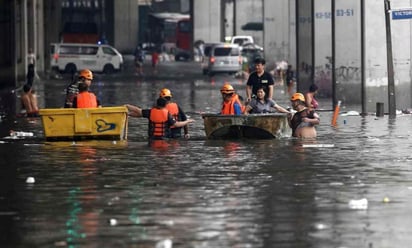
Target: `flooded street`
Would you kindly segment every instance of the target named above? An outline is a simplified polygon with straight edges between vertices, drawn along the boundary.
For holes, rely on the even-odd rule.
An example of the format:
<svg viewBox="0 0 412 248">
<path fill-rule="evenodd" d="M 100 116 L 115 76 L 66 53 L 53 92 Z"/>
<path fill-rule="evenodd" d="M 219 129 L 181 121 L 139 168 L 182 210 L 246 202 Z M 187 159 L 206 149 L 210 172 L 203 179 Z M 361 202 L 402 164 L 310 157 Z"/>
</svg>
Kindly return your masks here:
<svg viewBox="0 0 412 248">
<path fill-rule="evenodd" d="M 289 138 L 266 140 L 206 140 L 201 112 L 217 113 L 220 109 L 221 96 L 219 90 L 225 81 L 230 82 L 241 95 L 245 95 L 245 81 L 228 76 L 189 78 L 177 75 L 158 79 L 131 75 L 96 76 L 91 88 L 101 100 L 103 106 L 117 106 L 129 103 L 148 108 L 153 104 L 161 88 L 166 87 L 171 90 L 174 98 L 195 122 L 190 125 L 191 139 L 162 142 L 149 145 L 147 141 L 147 119 L 129 118 L 128 141 L 45 142 L 40 119 L 6 119 L 1 122 L 0 153 L 2 158 L 0 180 L 0 247 L 167 247 L 169 241 L 173 247 L 192 248 L 223 247 L 358 248 L 409 247 L 412 239 L 410 207 L 412 203 L 412 144 L 412 115 L 401 115 L 392 120 L 384 117 L 339 116 L 337 127 L 331 127 L 332 111 L 319 112 L 321 119 L 316 140 L 301 140 Z M 46 80 L 37 90 L 41 107 L 53 108 L 62 106 L 67 79 Z M 281 105 L 287 107 L 289 103 L 280 86 L 276 86 L 275 100 Z M 34 136 L 15 139 L 7 137 L 9 130 L 32 132 Z M 342 111 L 361 110 L 355 106 Z M 29 177 L 34 179 L 35 183 L 25 182 Z"/>
</svg>

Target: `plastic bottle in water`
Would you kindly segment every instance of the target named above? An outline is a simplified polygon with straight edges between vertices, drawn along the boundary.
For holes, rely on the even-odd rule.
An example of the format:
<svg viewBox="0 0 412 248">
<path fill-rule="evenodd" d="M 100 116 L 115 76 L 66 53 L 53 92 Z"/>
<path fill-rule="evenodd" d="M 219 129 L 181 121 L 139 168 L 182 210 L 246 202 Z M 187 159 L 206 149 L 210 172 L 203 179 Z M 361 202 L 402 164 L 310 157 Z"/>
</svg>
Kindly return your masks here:
<svg viewBox="0 0 412 248">
<path fill-rule="evenodd" d="M 30 137 L 34 135 L 32 132 L 15 131 L 14 131 L 12 131 L 14 130 L 10 131 L 10 136 L 23 137 Z"/>
</svg>

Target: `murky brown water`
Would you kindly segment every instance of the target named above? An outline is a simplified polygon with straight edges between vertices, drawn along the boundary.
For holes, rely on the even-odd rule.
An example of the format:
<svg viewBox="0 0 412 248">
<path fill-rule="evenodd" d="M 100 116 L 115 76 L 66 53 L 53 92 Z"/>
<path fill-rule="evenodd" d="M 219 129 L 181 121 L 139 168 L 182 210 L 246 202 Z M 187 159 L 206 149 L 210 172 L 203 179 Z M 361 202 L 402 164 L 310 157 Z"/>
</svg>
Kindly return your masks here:
<svg viewBox="0 0 412 248">
<path fill-rule="evenodd" d="M 131 102 L 147 108 L 153 103 L 160 88 L 168 87 L 186 112 L 197 121 L 190 127 L 192 139 L 167 142 L 149 146 L 147 142 L 147 119 L 130 119 L 128 141 L 44 142 L 41 123 L 38 119 L 21 119 L 0 122 L 1 128 L 32 132 L 35 136 L 18 139 L 1 138 L 0 151 L 2 160 L 0 170 L 0 247 L 153 247 L 169 238 L 175 247 L 325 247 L 408 247 L 412 241 L 410 227 L 410 207 L 412 203 L 411 134 L 412 119 L 411 115 L 399 116 L 395 119 L 353 116 L 339 116 L 337 128 L 330 127 L 331 112 L 322 112 L 317 141 L 304 141 L 287 138 L 279 140 L 206 140 L 200 112 L 218 112 L 220 100 L 219 87 L 228 79 L 244 94 L 243 82 L 225 77 L 193 81 L 148 81 L 114 76 L 110 79 L 104 78 L 96 80 L 92 88 L 107 107 Z M 42 106 L 61 107 L 65 80 L 51 80 L 39 92 Z M 363 209 L 354 209 L 349 202 L 366 198 L 369 204 Z M 279 103 L 285 106 L 289 103 L 278 94 Z M 35 183 L 26 183 L 27 177 L 34 177 Z"/>
</svg>

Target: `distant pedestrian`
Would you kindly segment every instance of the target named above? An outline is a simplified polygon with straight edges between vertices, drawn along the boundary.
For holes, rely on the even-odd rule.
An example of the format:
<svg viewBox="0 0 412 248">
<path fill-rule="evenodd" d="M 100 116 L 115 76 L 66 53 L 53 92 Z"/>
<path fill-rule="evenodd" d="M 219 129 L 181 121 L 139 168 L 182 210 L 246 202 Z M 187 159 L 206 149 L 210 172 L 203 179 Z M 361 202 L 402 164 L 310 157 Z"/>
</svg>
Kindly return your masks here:
<svg viewBox="0 0 412 248">
<path fill-rule="evenodd" d="M 34 53 L 32 48 L 30 48 L 27 55 L 28 70 L 27 73 L 27 85 L 28 83 L 31 87 L 33 85 L 34 79 L 36 76 L 35 67 L 36 57 L 35 53 Z"/>
<path fill-rule="evenodd" d="M 293 69 L 292 70 L 292 65 L 288 65 L 286 72 L 286 80 L 287 94 L 291 97 L 293 94 L 293 89 L 295 85 L 296 78 L 295 77 L 295 73 Z"/>
<path fill-rule="evenodd" d="M 280 78 L 281 84 L 284 84 L 286 80 L 285 75 L 286 77 L 286 71 L 288 67 L 288 62 L 284 60 L 283 60 L 279 62 L 278 62 L 276 66 L 276 72 L 278 75 L 279 80 Z"/>
<path fill-rule="evenodd" d="M 143 49 L 141 44 L 139 44 L 136 48 L 135 52 L 135 56 L 134 60 L 135 64 L 136 72 L 137 75 L 143 75 L 143 68 L 145 57 L 145 53 Z"/>
<path fill-rule="evenodd" d="M 28 65 L 35 65 L 36 60 L 36 56 L 35 53 L 34 53 L 32 48 L 29 48 L 27 58 Z"/>
<path fill-rule="evenodd" d="M 152 64 L 153 72 L 155 73 L 157 72 L 157 68 L 159 61 L 159 54 L 157 50 L 157 49 L 153 51 L 152 56 Z"/>
<path fill-rule="evenodd" d="M 34 67 L 34 65 L 29 65 L 28 68 L 28 70 L 26 78 L 26 83 L 31 86 L 33 85 L 35 76 Z"/>
<path fill-rule="evenodd" d="M 306 104 L 309 109 L 317 109 L 319 105 L 317 100 L 315 97 L 318 91 L 318 86 L 315 84 L 311 84 L 307 93 L 305 93 L 305 98 Z"/>
</svg>

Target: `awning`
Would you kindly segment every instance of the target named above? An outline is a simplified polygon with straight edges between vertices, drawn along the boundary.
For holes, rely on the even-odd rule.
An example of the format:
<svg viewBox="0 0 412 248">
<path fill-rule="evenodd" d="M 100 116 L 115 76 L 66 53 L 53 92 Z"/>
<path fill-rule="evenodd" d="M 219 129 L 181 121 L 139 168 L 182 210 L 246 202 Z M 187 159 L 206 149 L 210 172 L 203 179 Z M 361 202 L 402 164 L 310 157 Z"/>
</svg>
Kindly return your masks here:
<svg viewBox="0 0 412 248">
<path fill-rule="evenodd" d="M 259 31 L 263 31 L 263 23 L 261 22 L 250 22 L 243 25 L 242 25 L 241 29 L 244 30 Z"/>
</svg>

